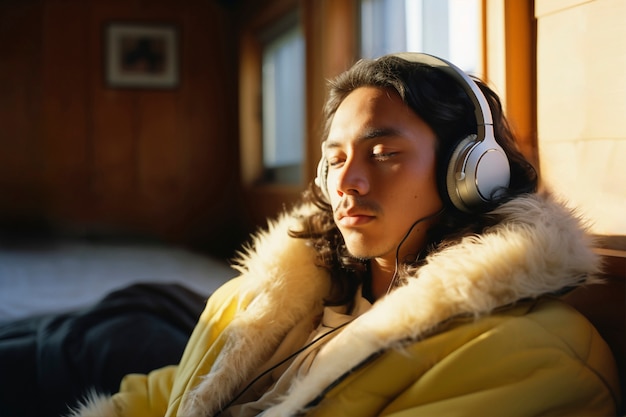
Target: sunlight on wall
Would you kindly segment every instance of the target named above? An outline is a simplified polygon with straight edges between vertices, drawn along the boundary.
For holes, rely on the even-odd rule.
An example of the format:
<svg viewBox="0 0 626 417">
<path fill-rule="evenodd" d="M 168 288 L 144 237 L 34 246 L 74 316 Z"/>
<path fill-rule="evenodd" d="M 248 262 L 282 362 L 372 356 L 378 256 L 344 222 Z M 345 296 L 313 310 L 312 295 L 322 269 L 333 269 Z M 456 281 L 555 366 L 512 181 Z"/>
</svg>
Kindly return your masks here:
<svg viewBox="0 0 626 417">
<path fill-rule="evenodd" d="M 583 2 L 579 0 L 537 0 L 535 12 L 538 20 L 538 140 L 542 177 L 546 184 L 566 199 L 592 221 L 594 233 L 608 235 L 626 235 L 626 129 L 626 24 L 626 2 L 622 0 L 599 0 Z"/>
</svg>

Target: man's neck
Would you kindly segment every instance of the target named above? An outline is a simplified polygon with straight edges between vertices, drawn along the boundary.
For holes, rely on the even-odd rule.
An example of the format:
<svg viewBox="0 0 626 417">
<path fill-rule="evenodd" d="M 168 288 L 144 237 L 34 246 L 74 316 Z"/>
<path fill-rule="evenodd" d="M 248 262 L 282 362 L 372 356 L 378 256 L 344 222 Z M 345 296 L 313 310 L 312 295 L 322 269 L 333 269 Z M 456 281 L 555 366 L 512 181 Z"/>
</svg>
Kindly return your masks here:
<svg viewBox="0 0 626 417">
<path fill-rule="evenodd" d="M 386 295 L 391 284 L 395 271 L 395 260 L 390 261 L 382 258 L 375 258 L 370 260 L 371 280 L 371 291 L 374 298 L 376 300 Z"/>
<path fill-rule="evenodd" d="M 396 259 L 400 260 L 410 258 L 416 261 L 420 252 L 425 246 L 427 229 L 436 219 L 427 219 L 424 224 L 410 230 L 413 234 L 402 241 L 402 250 L 392 252 L 380 257 L 374 257 L 370 261 L 372 297 L 376 300 L 387 294 L 389 290 L 395 275 L 400 271 L 396 271 Z"/>
</svg>

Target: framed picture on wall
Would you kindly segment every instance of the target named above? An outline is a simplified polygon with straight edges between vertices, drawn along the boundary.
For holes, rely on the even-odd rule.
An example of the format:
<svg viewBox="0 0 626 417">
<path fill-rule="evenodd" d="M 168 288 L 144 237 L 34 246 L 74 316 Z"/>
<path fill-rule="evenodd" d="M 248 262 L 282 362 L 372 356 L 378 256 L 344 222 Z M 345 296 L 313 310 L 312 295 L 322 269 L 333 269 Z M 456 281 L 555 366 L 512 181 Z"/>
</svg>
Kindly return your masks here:
<svg viewBox="0 0 626 417">
<path fill-rule="evenodd" d="M 179 83 L 178 31 L 175 25 L 115 22 L 107 24 L 105 28 L 104 62 L 105 78 L 108 87 L 119 88 L 168 89 L 177 87 Z"/>
</svg>

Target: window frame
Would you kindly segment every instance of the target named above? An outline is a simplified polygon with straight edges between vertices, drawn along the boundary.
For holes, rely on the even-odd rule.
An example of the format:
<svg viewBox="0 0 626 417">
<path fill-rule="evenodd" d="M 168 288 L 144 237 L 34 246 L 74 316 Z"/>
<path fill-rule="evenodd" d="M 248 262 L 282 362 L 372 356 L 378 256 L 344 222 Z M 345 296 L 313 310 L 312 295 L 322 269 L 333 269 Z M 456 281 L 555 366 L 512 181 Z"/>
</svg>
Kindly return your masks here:
<svg viewBox="0 0 626 417">
<path fill-rule="evenodd" d="M 326 82 L 351 66 L 356 61 L 358 32 L 358 0 L 256 0 L 243 3 L 239 10 L 240 31 L 239 48 L 239 124 L 240 166 L 244 205 L 250 208 L 246 216 L 253 226 L 265 225 L 267 217 L 272 217 L 297 201 L 314 176 L 316 167 L 321 154 L 320 141 L 322 108 L 326 97 Z M 301 184 L 275 184 L 259 181 L 264 175 L 262 135 L 262 65 L 263 35 L 274 25 L 279 24 L 282 18 L 293 12 L 298 14 L 303 32 L 305 47 L 305 111 L 304 154 L 302 164 L 303 175 Z"/>
<path fill-rule="evenodd" d="M 302 185 L 304 176 L 303 168 L 305 156 L 304 154 L 306 130 L 305 126 L 306 100 L 304 92 L 305 86 L 300 84 L 293 89 L 289 88 L 290 93 L 296 91 L 299 87 L 302 91 L 302 96 L 298 97 L 302 106 L 301 113 L 293 116 L 301 118 L 301 131 L 296 133 L 301 141 L 299 145 L 299 160 L 276 166 L 268 166 L 267 156 L 268 145 L 273 144 L 275 145 L 280 142 L 280 137 L 268 137 L 268 129 L 273 131 L 272 126 L 279 126 L 279 120 L 272 115 L 279 115 L 281 109 L 275 108 L 265 109 L 269 98 L 277 99 L 284 90 L 280 91 L 274 90 L 269 94 L 264 90 L 266 86 L 265 61 L 265 53 L 272 47 L 274 42 L 284 41 L 286 35 L 294 34 L 304 43 L 304 31 L 296 10 L 284 16 L 270 27 L 269 32 L 261 33 L 262 44 L 261 113 L 261 147 L 263 151 L 262 156 L 262 175 L 257 181 L 272 185 Z M 306 76 L 306 68 L 304 56 L 304 51 L 302 51 L 302 74 L 298 74 L 297 77 L 302 77 L 303 83 Z M 266 124 L 268 116 L 273 119 L 268 128 Z M 280 128 L 274 130 L 271 136 L 278 135 Z M 274 156 L 278 156 L 278 152 L 269 152 Z M 290 99 L 290 105 L 294 108 Z"/>
</svg>

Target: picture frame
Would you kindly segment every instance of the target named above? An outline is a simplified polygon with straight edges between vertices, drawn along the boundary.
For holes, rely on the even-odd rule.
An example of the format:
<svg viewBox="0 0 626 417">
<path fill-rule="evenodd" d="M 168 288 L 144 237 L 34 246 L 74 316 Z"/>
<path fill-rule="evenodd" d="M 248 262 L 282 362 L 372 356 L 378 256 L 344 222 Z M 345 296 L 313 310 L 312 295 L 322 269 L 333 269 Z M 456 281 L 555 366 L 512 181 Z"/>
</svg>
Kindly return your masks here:
<svg viewBox="0 0 626 417">
<path fill-rule="evenodd" d="M 111 88 L 168 89 L 176 88 L 179 83 L 179 58 L 178 31 L 176 26 L 171 24 L 153 24 L 139 23 L 113 22 L 106 25 L 105 30 L 105 53 L 104 60 L 106 85 Z"/>
</svg>

